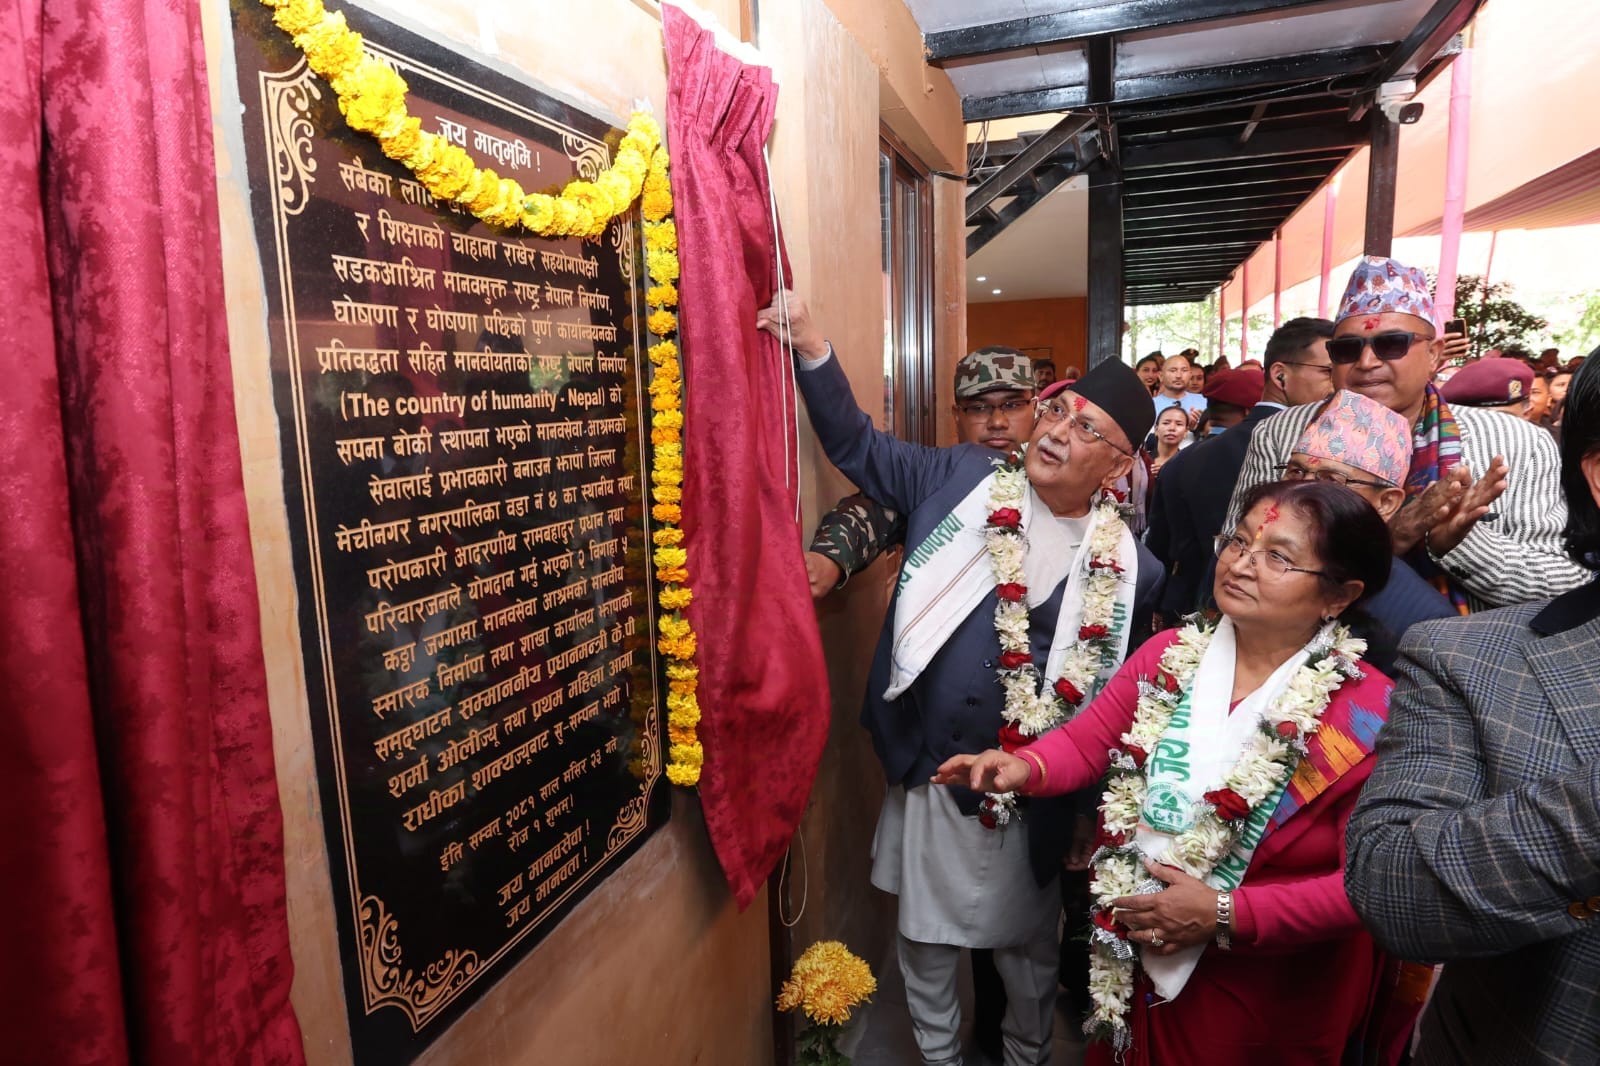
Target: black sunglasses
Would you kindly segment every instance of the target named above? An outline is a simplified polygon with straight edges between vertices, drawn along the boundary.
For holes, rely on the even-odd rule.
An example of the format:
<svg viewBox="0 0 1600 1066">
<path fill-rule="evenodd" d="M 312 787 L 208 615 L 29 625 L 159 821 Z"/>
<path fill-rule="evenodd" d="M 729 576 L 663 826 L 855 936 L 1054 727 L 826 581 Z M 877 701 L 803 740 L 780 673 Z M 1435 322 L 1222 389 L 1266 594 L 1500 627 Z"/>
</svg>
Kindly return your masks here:
<svg viewBox="0 0 1600 1066">
<path fill-rule="evenodd" d="M 1332 338 L 1325 343 L 1331 363 L 1342 365 L 1350 365 L 1359 361 L 1365 348 L 1369 345 L 1379 360 L 1393 361 L 1404 357 L 1418 341 L 1431 341 L 1433 336 L 1405 331 L 1386 331 L 1367 336 L 1352 335 Z"/>
</svg>

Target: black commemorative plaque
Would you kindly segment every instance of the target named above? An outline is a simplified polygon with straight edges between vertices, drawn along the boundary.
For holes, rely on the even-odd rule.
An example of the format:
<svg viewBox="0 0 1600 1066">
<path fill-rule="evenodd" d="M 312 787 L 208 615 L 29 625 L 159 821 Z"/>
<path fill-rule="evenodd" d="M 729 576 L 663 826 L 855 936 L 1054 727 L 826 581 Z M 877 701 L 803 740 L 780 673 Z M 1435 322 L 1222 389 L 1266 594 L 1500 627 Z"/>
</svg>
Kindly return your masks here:
<svg viewBox="0 0 1600 1066">
<path fill-rule="evenodd" d="M 633 214 L 595 241 L 544 240 L 497 229 L 433 200 L 412 174 L 342 122 L 335 96 L 257 2 L 233 0 L 235 41 L 252 203 L 270 309 L 271 362 L 280 427 L 307 682 L 355 1059 L 359 1066 L 410 1062 L 667 817 L 648 560 L 647 397 L 641 388 L 642 256 Z M 532 192 L 604 169 L 622 131 L 359 9 L 344 7 L 349 24 L 409 82 L 411 115 Z"/>
</svg>

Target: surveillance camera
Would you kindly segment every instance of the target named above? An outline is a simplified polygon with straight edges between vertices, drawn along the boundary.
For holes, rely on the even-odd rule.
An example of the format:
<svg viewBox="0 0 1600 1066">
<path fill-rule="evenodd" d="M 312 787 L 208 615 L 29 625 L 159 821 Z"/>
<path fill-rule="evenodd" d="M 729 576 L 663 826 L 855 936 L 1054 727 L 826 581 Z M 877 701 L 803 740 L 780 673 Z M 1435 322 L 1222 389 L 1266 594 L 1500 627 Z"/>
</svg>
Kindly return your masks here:
<svg viewBox="0 0 1600 1066">
<path fill-rule="evenodd" d="M 1403 125 L 1416 124 L 1424 113 L 1424 104 L 1413 101 L 1404 102 L 1396 100 L 1383 103 L 1381 109 L 1384 115 L 1392 122 Z"/>
</svg>

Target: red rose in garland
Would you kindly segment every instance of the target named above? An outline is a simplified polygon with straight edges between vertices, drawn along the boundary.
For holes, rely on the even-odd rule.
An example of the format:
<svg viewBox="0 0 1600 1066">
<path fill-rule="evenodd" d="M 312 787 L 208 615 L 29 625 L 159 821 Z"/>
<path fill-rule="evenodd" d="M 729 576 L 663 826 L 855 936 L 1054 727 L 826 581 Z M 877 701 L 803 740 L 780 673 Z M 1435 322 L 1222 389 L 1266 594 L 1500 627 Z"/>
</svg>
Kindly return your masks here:
<svg viewBox="0 0 1600 1066">
<path fill-rule="evenodd" d="M 1019 529 L 1022 523 L 1022 517 L 1019 510 L 1007 507 L 997 509 L 990 514 L 988 521 L 991 526 L 1002 528 Z"/>
<path fill-rule="evenodd" d="M 1291 721 L 1282 721 L 1277 724 L 1276 731 L 1281 738 L 1288 740 L 1294 740 L 1299 734 L 1299 730 Z"/>
<path fill-rule="evenodd" d="M 1024 734 L 1016 724 L 1009 722 L 1002 726 L 999 732 L 999 743 L 1002 750 L 1009 754 L 1031 743 L 1034 738 Z"/>
<path fill-rule="evenodd" d="M 1028 665 L 1031 661 L 1031 656 L 1028 652 L 1018 651 L 1009 651 L 1001 653 L 999 659 L 1001 667 L 1005 669 L 1019 669 Z"/>
<path fill-rule="evenodd" d="M 997 586 L 996 591 L 1000 599 L 1010 602 L 1020 602 L 1024 600 L 1027 590 L 1025 585 L 1014 583 L 1006 583 Z"/>
<path fill-rule="evenodd" d="M 1070 704 L 1075 705 L 1083 700 L 1084 694 L 1069 680 L 1063 677 L 1056 680 L 1053 687 L 1057 695 Z"/>
<path fill-rule="evenodd" d="M 1225 788 L 1204 793 L 1203 799 L 1215 807 L 1219 817 L 1229 821 L 1236 820 L 1247 816 L 1250 812 L 1250 806 L 1246 800 L 1231 789 Z"/>
<path fill-rule="evenodd" d="M 1098 624 L 1080 626 L 1078 640 L 1083 641 L 1090 641 L 1103 639 L 1108 636 L 1109 630 L 1107 626 Z"/>
<path fill-rule="evenodd" d="M 1149 754 L 1140 746 L 1131 744 L 1127 746 L 1126 751 L 1132 759 L 1136 768 L 1143 768 Z"/>
</svg>

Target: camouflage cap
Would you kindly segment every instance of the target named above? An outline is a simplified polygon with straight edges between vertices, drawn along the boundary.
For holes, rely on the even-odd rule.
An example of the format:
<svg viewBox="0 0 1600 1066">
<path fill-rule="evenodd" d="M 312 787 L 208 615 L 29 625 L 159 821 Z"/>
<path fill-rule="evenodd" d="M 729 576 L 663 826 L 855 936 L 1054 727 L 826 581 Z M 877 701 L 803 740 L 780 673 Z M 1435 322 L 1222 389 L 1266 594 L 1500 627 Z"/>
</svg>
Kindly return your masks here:
<svg viewBox="0 0 1600 1066">
<path fill-rule="evenodd" d="M 968 353 L 957 364 L 955 370 L 954 395 L 957 400 L 974 397 L 990 391 L 1003 390 L 1021 390 L 1032 391 L 1035 387 L 1032 364 L 1029 358 L 1021 352 L 1010 347 L 990 346 Z"/>
</svg>

